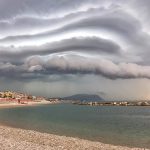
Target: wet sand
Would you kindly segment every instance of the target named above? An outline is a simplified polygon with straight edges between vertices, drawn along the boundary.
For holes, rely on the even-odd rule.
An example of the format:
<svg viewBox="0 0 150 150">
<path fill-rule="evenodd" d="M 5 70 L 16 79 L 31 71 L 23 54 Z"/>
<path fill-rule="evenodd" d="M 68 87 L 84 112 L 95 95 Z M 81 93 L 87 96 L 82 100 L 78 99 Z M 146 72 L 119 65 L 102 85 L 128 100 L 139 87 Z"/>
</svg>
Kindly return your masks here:
<svg viewBox="0 0 150 150">
<path fill-rule="evenodd" d="M 131 148 L 120 146 L 115 146 L 108 144 L 104 144 L 99 142 L 95 142 L 87 140 L 85 140 L 77 138 L 68 137 L 64 136 L 60 136 L 51 134 L 36 132 L 37 131 L 26 130 L 14 128 L 9 127 L 0 125 L 0 149 L 3 150 L 147 150 L 149 149 L 139 148 Z"/>
</svg>

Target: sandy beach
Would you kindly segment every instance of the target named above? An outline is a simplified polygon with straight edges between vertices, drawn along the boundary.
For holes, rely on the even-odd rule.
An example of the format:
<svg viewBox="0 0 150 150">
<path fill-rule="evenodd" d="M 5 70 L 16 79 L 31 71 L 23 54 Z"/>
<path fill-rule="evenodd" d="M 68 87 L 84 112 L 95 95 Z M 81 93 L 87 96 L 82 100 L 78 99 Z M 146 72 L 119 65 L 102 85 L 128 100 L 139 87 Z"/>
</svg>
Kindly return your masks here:
<svg viewBox="0 0 150 150">
<path fill-rule="evenodd" d="M 7 108 L 18 107 L 31 106 L 41 105 L 48 104 L 55 104 L 55 102 L 44 101 L 41 101 L 37 102 L 29 102 L 24 104 L 20 104 L 16 102 L 2 103 L 0 104 L 0 108 Z M 58 103 L 58 102 L 57 101 L 57 103 Z"/>
<path fill-rule="evenodd" d="M 147 150 L 149 149 L 139 148 L 131 148 L 119 146 L 115 146 L 107 144 L 102 144 L 104 143 L 90 141 L 77 138 L 68 137 L 64 136 L 60 136 L 51 134 L 36 132 L 37 131 L 26 130 L 8 127 L 6 126 L 0 125 L 0 149 L 3 150 Z"/>
</svg>

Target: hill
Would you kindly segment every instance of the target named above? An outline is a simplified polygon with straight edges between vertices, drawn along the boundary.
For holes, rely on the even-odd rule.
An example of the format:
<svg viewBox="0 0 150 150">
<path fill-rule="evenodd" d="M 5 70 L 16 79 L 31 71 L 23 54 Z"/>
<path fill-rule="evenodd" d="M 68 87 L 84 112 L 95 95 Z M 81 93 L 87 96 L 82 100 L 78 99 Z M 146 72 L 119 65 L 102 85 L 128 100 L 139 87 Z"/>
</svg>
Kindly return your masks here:
<svg viewBox="0 0 150 150">
<path fill-rule="evenodd" d="M 74 100 L 87 101 L 101 101 L 105 100 L 101 97 L 97 95 L 83 94 L 78 94 L 74 95 L 66 97 L 60 98 L 63 100 Z"/>
</svg>

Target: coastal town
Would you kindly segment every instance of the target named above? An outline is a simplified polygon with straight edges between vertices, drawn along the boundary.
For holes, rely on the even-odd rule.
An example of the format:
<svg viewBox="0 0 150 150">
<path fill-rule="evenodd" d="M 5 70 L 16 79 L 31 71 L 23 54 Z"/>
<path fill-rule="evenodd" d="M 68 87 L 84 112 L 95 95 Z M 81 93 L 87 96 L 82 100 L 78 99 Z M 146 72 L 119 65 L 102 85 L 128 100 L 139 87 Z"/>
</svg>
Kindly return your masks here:
<svg viewBox="0 0 150 150">
<path fill-rule="evenodd" d="M 44 104 L 57 103 L 58 101 L 56 99 L 50 100 L 42 96 L 33 96 L 33 95 L 21 92 L 18 92 L 6 90 L 7 91 L 1 91 L 0 94 L 0 106 L 13 106 L 28 105 L 40 104 Z"/>
<path fill-rule="evenodd" d="M 81 105 L 98 106 L 150 106 L 150 101 L 116 101 L 105 101 L 107 100 L 99 101 L 89 101 L 83 100 L 85 101 L 77 100 L 66 100 L 59 98 L 48 98 L 41 96 L 34 96 L 30 94 L 21 92 L 18 92 L 6 90 L 7 91 L 0 91 L 0 106 L 15 106 L 26 105 L 43 104 L 49 104 L 66 103 L 71 103 L 77 105 Z"/>
</svg>

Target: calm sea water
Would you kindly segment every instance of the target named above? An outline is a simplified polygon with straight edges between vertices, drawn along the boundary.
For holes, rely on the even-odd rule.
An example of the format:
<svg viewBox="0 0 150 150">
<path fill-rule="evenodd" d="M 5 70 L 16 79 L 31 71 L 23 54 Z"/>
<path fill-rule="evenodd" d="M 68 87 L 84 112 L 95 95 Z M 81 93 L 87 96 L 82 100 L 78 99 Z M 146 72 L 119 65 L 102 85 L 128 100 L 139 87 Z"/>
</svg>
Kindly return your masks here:
<svg viewBox="0 0 150 150">
<path fill-rule="evenodd" d="M 82 106 L 67 104 L 60 104 L 56 105 L 47 105 L 30 107 L 26 107 L 10 108 L 0 109 L 0 123 L 9 125 L 10 126 L 22 128 L 27 129 L 37 130 L 37 131 L 69 136 L 78 137 L 95 141 L 99 141 L 112 144 L 119 145 L 124 145 L 132 147 L 145 147 L 150 148 L 150 107 L 121 107 L 117 106 L 117 107 L 106 106 L 102 107 L 94 106 L 95 107 L 87 106 Z"/>
</svg>

